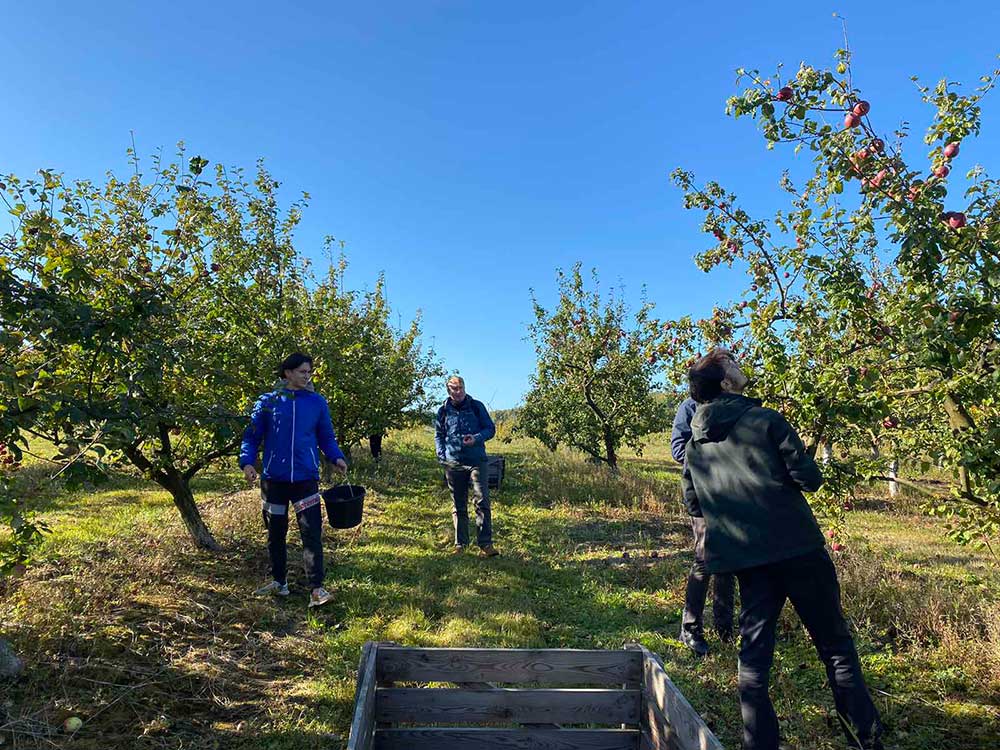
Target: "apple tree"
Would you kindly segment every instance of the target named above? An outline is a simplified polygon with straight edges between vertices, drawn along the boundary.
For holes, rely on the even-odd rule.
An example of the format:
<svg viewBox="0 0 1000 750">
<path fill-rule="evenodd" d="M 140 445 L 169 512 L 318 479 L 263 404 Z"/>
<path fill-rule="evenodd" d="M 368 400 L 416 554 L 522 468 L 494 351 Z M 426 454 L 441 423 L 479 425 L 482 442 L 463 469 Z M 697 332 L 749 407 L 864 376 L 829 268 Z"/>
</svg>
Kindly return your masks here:
<svg viewBox="0 0 1000 750">
<path fill-rule="evenodd" d="M 570 445 L 617 472 L 620 448 L 623 444 L 641 453 L 644 436 L 665 429 L 671 421 L 664 401 L 655 397 L 657 379 L 666 362 L 679 355 L 672 342 L 652 313 L 652 305 L 646 302 L 631 316 L 622 295 L 614 290 L 602 297 L 595 273 L 593 289 L 587 289 L 578 263 L 569 273 L 558 271 L 559 302 L 550 312 L 531 293 L 535 318 L 528 331 L 537 355 L 537 369 L 519 416 L 519 430 L 554 449 L 556 445 Z"/>
<path fill-rule="evenodd" d="M 101 185 L 86 181 L 69 182 L 44 169 L 36 178 L 3 177 L 2 196 L 14 227 L 1 248 L 5 287 L 0 310 L 0 331 L 13 358 L 14 378 L 2 381 L 6 418 L 29 424 L 28 431 L 68 452 L 101 451 L 122 459 L 169 491 L 192 538 L 200 547 L 218 548 L 191 494 L 191 479 L 215 459 L 234 453 L 239 441 L 247 405 L 288 343 L 283 323 L 293 319 L 297 262 L 291 240 L 302 203 L 280 211 L 276 196 L 277 182 L 260 166 L 253 181 L 217 166 L 212 180 L 205 178 L 206 160 L 196 156 L 185 162 L 182 149 L 178 160 L 166 165 L 157 157 L 145 173 L 132 152 L 133 174 L 121 179 L 110 173 Z"/>
<path fill-rule="evenodd" d="M 384 278 L 379 277 L 373 289 L 364 292 L 346 288 L 343 282 L 347 262 L 342 256 L 336 263 L 331 262 L 324 278 L 307 290 L 303 313 L 302 347 L 317 359 L 317 385 L 328 400 L 336 434 L 345 451 L 362 439 L 404 426 L 426 406 L 426 384 L 429 379 L 442 376 L 443 372 L 432 350 L 425 350 L 421 342 L 421 324 L 419 315 L 404 328 L 394 328 L 390 319 L 391 309 L 385 291 Z"/>
<path fill-rule="evenodd" d="M 902 480 L 926 495 L 928 511 L 948 517 L 953 535 L 961 541 L 990 545 L 1000 533 L 1000 347 L 1000 185 L 979 165 L 971 165 L 957 186 L 955 171 L 980 128 L 980 100 L 995 84 L 1000 71 L 984 77 L 979 88 L 969 94 L 947 80 L 918 90 L 935 112 L 921 148 L 912 146 L 905 125 L 888 132 L 875 118 L 885 117 L 854 84 L 849 50 L 839 50 L 833 70 L 803 65 L 789 81 L 750 70 L 738 71 L 747 88 L 727 102 L 730 116 L 755 118 L 769 148 L 790 146 L 813 157 L 809 170 L 799 163 L 781 181 L 789 203 L 769 221 L 753 217 L 717 182 L 698 184 L 692 174 L 678 169 L 673 175 L 688 208 L 704 210 L 704 228 L 716 241 L 696 258 L 703 270 L 733 263 L 747 270 L 747 288 L 738 302 L 719 308 L 714 318 L 689 327 L 689 335 L 707 341 L 742 345 L 760 394 L 792 415 L 814 446 L 834 443 L 838 448 L 828 473 L 837 478 L 828 492 L 844 496 L 859 479 L 889 479 L 889 460 L 899 456 L 913 457 L 917 466 L 944 465 L 955 477 L 946 499 L 914 480 Z"/>
</svg>

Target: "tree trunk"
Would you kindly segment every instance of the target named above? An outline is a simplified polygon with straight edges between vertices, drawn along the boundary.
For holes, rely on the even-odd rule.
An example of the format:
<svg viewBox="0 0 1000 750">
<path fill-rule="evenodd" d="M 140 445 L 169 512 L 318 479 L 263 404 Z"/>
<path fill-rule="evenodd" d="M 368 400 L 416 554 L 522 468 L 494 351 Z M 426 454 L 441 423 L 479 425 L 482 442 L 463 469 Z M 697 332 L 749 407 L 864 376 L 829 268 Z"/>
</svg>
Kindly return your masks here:
<svg viewBox="0 0 1000 750">
<path fill-rule="evenodd" d="M 890 478 L 889 485 L 889 497 L 897 497 L 899 490 L 899 484 L 894 480 L 898 477 L 899 464 L 898 459 L 894 458 L 889 465 L 888 474 Z"/>
<path fill-rule="evenodd" d="M 949 424 L 954 433 L 963 431 L 974 429 L 974 424 L 968 412 L 956 399 L 952 393 L 946 393 L 944 405 L 949 419 Z M 968 497 L 972 496 L 972 486 L 967 467 L 963 464 L 959 464 L 958 468 L 959 474 L 959 481 L 962 493 Z"/>
<path fill-rule="evenodd" d="M 216 552 L 222 549 L 206 525 L 194 500 L 189 481 L 178 475 L 167 475 L 165 483 L 161 482 L 162 486 L 170 492 L 175 505 L 179 511 L 190 535 L 198 547 Z"/>
<path fill-rule="evenodd" d="M 619 474 L 619 469 L 617 463 L 617 457 L 615 452 L 614 441 L 610 428 L 606 427 L 603 429 L 606 455 L 606 461 L 614 474 Z"/>
</svg>

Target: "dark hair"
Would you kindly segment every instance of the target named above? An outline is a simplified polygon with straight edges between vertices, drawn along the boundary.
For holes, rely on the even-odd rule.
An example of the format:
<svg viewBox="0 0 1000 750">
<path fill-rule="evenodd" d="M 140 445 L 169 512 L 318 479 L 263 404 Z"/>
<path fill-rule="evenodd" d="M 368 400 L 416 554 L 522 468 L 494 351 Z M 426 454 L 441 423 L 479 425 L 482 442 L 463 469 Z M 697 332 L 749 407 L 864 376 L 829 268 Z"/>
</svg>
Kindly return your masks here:
<svg viewBox="0 0 1000 750">
<path fill-rule="evenodd" d="M 313 364 L 313 358 L 301 352 L 295 352 L 284 359 L 279 366 L 278 371 L 278 378 L 285 378 L 285 371 L 296 369 L 305 363 Z"/>
<path fill-rule="evenodd" d="M 690 396 L 698 403 L 706 403 L 718 397 L 722 392 L 721 382 L 726 378 L 726 370 L 715 361 L 703 361 L 694 366 L 688 371 L 689 389 Z"/>
</svg>

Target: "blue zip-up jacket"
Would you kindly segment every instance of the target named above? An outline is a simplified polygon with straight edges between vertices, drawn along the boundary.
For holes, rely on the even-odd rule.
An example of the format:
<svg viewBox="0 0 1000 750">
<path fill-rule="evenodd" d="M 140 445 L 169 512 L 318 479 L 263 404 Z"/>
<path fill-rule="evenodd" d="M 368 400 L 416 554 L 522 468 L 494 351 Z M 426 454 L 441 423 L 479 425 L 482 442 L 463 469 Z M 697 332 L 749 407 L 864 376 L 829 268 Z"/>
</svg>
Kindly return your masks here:
<svg viewBox="0 0 1000 750">
<path fill-rule="evenodd" d="M 249 424 L 244 433 L 239 459 L 240 468 L 254 464 L 260 444 L 263 440 L 262 477 L 267 480 L 282 482 L 319 480 L 319 450 L 332 462 L 345 457 L 336 440 L 326 399 L 312 390 L 292 390 L 282 387 L 259 398 L 253 407 Z"/>
<path fill-rule="evenodd" d="M 674 419 L 671 437 L 671 452 L 674 459 L 680 463 L 684 463 L 686 446 L 692 435 L 691 422 L 698 404 L 693 398 L 687 398 L 679 406 Z"/>
<path fill-rule="evenodd" d="M 456 463 L 468 466 L 474 466 L 486 459 L 485 442 L 495 436 L 495 426 L 485 406 L 467 394 L 461 405 L 455 405 L 449 397 L 437 412 L 435 441 L 438 460 L 445 463 Z M 469 446 L 462 445 L 462 435 L 472 435 L 475 439 L 473 444 Z"/>
</svg>

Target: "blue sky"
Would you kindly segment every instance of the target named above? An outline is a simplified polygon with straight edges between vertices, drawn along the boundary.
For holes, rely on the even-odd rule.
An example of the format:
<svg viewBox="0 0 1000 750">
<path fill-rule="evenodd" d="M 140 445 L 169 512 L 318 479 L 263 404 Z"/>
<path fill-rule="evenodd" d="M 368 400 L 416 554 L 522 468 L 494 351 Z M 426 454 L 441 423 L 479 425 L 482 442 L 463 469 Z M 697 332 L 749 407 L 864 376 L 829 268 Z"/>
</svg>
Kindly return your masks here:
<svg viewBox="0 0 1000 750">
<path fill-rule="evenodd" d="M 916 74 L 929 83 L 944 77 L 971 85 L 995 65 L 1000 46 L 1000 2 L 691 2 L 320 2 L 28 3 L 0 0 L 5 45 L 0 122 L 0 172 L 54 168 L 72 178 L 128 172 L 125 151 L 133 130 L 140 156 L 184 139 L 191 154 L 250 169 L 260 156 L 283 183 L 287 202 L 303 189 L 313 196 L 297 238 L 300 249 L 318 257 L 325 234 L 347 241 L 350 284 L 365 286 L 384 270 L 390 299 L 404 320 L 421 308 L 427 336 L 448 367 L 464 373 L 471 393 L 497 409 L 518 403 L 535 364 L 525 333 L 531 314 L 529 286 L 546 302 L 554 298 L 555 269 L 581 261 L 637 300 L 643 284 L 662 317 L 704 313 L 742 289 L 738 272 L 702 274 L 691 257 L 709 244 L 667 177 L 679 165 L 739 192 L 747 208 L 769 214 L 783 203 L 775 185 L 792 154 L 767 152 L 752 123 L 724 117 L 724 100 L 735 91 L 734 70 L 741 65 L 769 72 L 781 61 L 791 75 L 801 60 L 827 66 L 842 38 L 835 11 L 847 16 L 857 82 L 872 103 L 871 118 L 888 132 L 905 119 L 918 135 L 930 119 L 908 77 Z M 998 152 L 1000 100 L 996 95 L 984 105 L 984 136 L 962 147 L 960 171 Z"/>
</svg>

